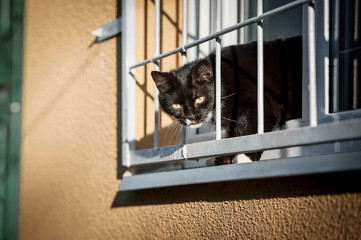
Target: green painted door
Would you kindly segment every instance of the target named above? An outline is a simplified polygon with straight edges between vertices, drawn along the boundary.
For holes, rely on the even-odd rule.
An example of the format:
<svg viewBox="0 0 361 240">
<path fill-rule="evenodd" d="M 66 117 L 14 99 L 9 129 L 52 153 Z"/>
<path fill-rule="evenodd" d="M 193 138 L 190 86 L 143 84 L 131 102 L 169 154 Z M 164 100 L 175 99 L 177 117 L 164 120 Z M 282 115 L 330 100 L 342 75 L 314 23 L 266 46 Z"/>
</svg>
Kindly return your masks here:
<svg viewBox="0 0 361 240">
<path fill-rule="evenodd" d="M 0 240 L 5 239 L 17 239 L 18 214 L 19 196 L 19 149 L 20 142 L 21 90 L 22 68 L 23 38 L 23 0 L 0 0 Z"/>
</svg>

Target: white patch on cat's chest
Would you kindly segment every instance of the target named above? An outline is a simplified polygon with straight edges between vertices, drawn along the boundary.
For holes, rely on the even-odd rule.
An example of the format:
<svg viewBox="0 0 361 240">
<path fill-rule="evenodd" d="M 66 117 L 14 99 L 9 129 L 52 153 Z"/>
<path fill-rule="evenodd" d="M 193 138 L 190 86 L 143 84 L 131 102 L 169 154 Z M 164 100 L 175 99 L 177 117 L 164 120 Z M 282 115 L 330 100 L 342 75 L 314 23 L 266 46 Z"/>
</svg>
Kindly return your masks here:
<svg viewBox="0 0 361 240">
<path fill-rule="evenodd" d="M 213 112 L 211 110 L 207 115 L 207 117 L 204 121 L 206 122 L 210 122 L 213 116 Z"/>
</svg>

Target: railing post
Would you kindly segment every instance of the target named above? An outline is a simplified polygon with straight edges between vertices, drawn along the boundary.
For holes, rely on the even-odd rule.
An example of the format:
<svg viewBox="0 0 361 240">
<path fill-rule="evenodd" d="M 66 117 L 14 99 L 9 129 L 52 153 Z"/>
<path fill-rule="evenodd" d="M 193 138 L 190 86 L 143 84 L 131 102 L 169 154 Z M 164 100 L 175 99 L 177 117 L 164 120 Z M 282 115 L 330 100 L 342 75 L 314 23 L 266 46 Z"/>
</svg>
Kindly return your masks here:
<svg viewBox="0 0 361 240">
<path fill-rule="evenodd" d="M 308 61 L 309 67 L 308 65 L 309 79 L 309 98 L 310 126 L 313 127 L 317 126 L 318 122 L 317 109 L 317 105 L 316 72 L 316 61 L 315 38 L 315 16 L 314 1 L 308 3 L 307 12 L 308 10 Z"/>
<path fill-rule="evenodd" d="M 184 65 L 187 61 L 187 56 L 186 51 L 184 47 L 187 43 L 187 36 L 188 32 L 187 25 L 187 0 L 183 0 L 182 4 L 182 49 L 181 53 L 182 57 L 182 65 Z M 184 126 L 182 126 L 181 135 L 181 144 L 185 144 L 186 143 L 187 133 L 187 128 Z"/>
<path fill-rule="evenodd" d="M 154 86 L 154 117 L 155 121 L 154 126 L 153 147 L 158 149 L 159 145 L 159 102 L 158 98 L 159 92 L 156 86 Z M 160 51 L 160 0 L 155 0 L 155 48 L 154 52 L 155 56 L 159 55 Z M 154 69 L 155 71 L 159 71 L 159 60 L 158 60 L 154 62 Z"/>
<path fill-rule="evenodd" d="M 121 91 L 122 91 L 121 100 L 122 104 L 121 111 L 121 136 L 122 148 L 121 152 L 122 156 L 122 165 L 126 168 L 131 166 L 130 152 L 135 150 L 135 90 L 135 85 L 134 72 L 132 72 L 130 67 L 135 61 L 134 43 L 135 33 L 134 31 L 135 27 L 134 18 L 135 4 L 131 1 L 122 1 L 122 18 L 124 19 L 122 22 L 122 56 L 121 60 L 122 64 Z"/>
<path fill-rule="evenodd" d="M 257 126 L 258 132 L 259 134 L 264 133 L 264 70 L 263 47 L 263 20 L 262 20 L 258 22 L 257 23 Z M 257 15 L 259 16 L 263 14 L 263 0 L 258 0 L 257 3 Z"/>
<path fill-rule="evenodd" d="M 216 136 L 216 140 L 220 140 L 221 138 L 221 38 L 217 36 L 216 41 L 216 86 Z M 216 11 L 216 26 L 217 32 L 221 30 L 221 0 L 217 0 Z"/>
</svg>

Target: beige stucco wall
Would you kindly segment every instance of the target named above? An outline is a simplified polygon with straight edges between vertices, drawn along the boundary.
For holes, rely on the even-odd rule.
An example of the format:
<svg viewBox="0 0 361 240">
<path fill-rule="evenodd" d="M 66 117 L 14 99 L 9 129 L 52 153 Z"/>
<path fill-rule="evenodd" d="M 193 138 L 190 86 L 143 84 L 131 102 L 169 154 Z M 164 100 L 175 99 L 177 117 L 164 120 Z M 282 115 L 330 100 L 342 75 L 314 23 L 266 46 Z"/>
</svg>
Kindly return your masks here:
<svg viewBox="0 0 361 240">
<path fill-rule="evenodd" d="M 112 39 L 100 44 L 92 44 L 94 38 L 89 32 L 116 17 L 117 5 L 115 1 L 107 0 L 62 0 L 26 0 L 23 99 L 22 139 L 21 146 L 19 240 L 60 239 L 269 239 L 327 239 L 360 238 L 361 188 L 354 183 L 360 181 L 360 173 L 327 175 L 198 185 L 123 193 L 116 193 L 120 182 L 117 178 L 117 98 L 116 40 Z M 164 1 L 165 10 L 174 13 L 177 5 L 175 1 Z M 144 1 L 137 1 L 137 19 L 142 19 Z M 139 144 L 151 144 L 141 140 L 152 132 L 144 129 L 138 135 Z M 168 14 L 175 21 L 180 16 Z M 152 95 L 152 86 L 148 83 L 147 88 Z M 165 18 L 163 23 L 173 31 Z M 151 9 L 153 2 L 149 0 L 147 4 Z M 144 25 L 137 28 L 144 30 Z M 165 118 L 163 124 L 170 120 Z"/>
<path fill-rule="evenodd" d="M 115 19 L 117 8 L 116 2 L 102 0 L 82 1 L 26 0 L 25 5 L 25 34 L 22 136 L 21 148 L 20 239 L 100 239 L 103 234 L 111 233 L 106 227 L 117 214 L 109 211 L 111 203 L 119 182 L 116 177 L 116 126 L 116 76 L 116 40 L 112 39 L 101 44 L 92 44 L 95 38 L 90 32 L 103 24 Z M 102 226 L 104 233 L 95 225 Z M 108 212 L 106 218 L 104 211 Z"/>
</svg>

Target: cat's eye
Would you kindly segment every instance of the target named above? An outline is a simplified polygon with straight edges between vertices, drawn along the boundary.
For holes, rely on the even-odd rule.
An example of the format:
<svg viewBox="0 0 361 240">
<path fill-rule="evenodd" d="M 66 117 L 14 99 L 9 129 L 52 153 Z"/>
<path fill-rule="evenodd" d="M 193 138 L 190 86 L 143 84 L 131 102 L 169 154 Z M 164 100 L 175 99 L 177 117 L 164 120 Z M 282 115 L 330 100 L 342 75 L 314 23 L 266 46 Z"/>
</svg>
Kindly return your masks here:
<svg viewBox="0 0 361 240">
<path fill-rule="evenodd" d="M 195 100 L 196 105 L 197 104 L 200 104 L 204 102 L 205 101 L 205 97 L 203 96 L 199 97 Z"/>
<path fill-rule="evenodd" d="M 176 110 L 179 110 L 183 107 L 179 104 L 172 104 L 171 107 Z"/>
</svg>

